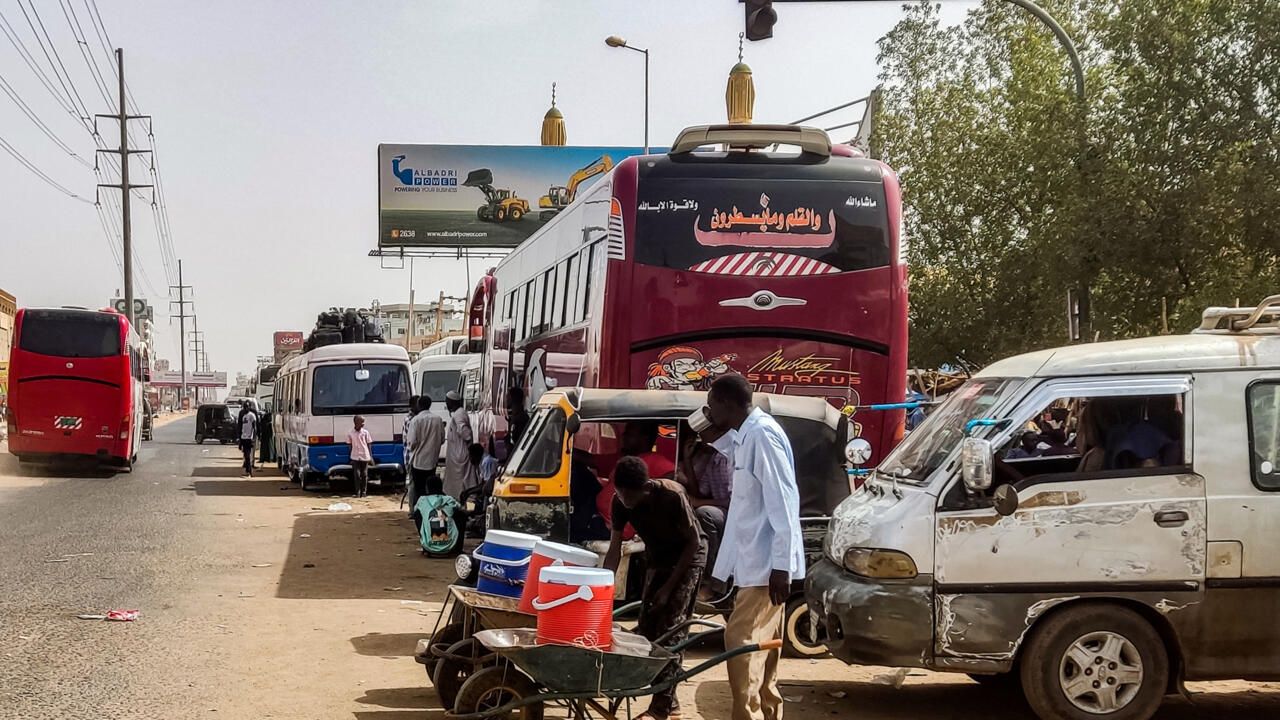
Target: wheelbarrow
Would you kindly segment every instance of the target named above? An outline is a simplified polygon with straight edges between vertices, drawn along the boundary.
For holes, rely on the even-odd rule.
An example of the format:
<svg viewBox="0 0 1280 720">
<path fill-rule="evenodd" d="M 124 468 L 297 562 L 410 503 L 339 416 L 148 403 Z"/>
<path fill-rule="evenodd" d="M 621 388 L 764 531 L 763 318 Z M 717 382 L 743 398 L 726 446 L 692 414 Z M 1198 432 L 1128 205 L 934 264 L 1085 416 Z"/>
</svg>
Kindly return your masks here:
<svg viewBox="0 0 1280 720">
<path fill-rule="evenodd" d="M 595 716 L 609 720 L 632 717 L 630 700 L 664 691 L 738 655 L 781 648 L 781 639 L 743 646 L 721 653 L 689 669 L 681 669 L 672 677 L 658 684 L 654 681 L 672 663 L 677 661 L 679 651 L 723 630 L 721 626 L 695 619 L 682 624 L 652 644 L 628 633 L 616 633 L 614 647 L 607 651 L 573 645 L 536 644 L 536 631 L 518 628 L 483 631 L 474 636 L 479 643 L 506 662 L 477 670 L 461 687 L 453 712 L 445 713 L 450 720 L 486 720 L 493 718 L 517 720 L 541 720 L 547 704 L 567 708 L 569 717 L 579 720 Z M 698 624 L 712 629 L 692 634 L 683 641 L 664 648 L 663 641 Z"/>
<path fill-rule="evenodd" d="M 500 659 L 477 642 L 474 636 L 479 631 L 518 628 L 532 628 L 536 626 L 536 615 L 520 612 L 518 599 L 484 593 L 470 587 L 451 585 L 430 640 L 420 642 L 414 658 L 424 667 L 445 709 L 452 708 L 463 683 L 478 669 L 497 664 Z M 638 601 L 614 609 L 615 620 L 640 607 Z"/>
</svg>

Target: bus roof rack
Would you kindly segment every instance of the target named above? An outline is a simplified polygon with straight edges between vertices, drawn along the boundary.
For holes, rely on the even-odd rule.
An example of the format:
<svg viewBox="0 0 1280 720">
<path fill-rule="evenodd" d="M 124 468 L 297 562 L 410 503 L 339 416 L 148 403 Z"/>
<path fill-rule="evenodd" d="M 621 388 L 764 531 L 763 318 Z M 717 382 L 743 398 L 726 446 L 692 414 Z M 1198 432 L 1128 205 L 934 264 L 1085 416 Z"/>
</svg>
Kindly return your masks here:
<svg viewBox="0 0 1280 720">
<path fill-rule="evenodd" d="M 713 125 L 693 126 L 685 129 L 679 134 L 670 151 L 672 155 L 687 154 L 705 145 L 723 145 L 727 147 L 745 149 L 760 149 L 778 144 L 799 146 L 803 152 L 830 157 L 832 144 L 829 135 L 820 128 L 794 125 L 767 125 L 723 124 Z"/>
<path fill-rule="evenodd" d="M 1272 295 L 1267 297 L 1256 307 L 1210 307 L 1204 310 L 1198 332 L 1226 331 L 1236 333 L 1257 330 L 1280 330 L 1280 295 Z"/>
</svg>

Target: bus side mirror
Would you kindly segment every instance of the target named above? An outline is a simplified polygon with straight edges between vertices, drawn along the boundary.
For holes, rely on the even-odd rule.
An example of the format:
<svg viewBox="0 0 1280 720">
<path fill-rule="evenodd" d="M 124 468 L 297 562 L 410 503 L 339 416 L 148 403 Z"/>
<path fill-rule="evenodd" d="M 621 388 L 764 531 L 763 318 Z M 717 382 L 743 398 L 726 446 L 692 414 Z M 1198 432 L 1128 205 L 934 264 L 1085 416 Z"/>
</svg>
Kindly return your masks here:
<svg viewBox="0 0 1280 720">
<path fill-rule="evenodd" d="M 983 493 L 991 487 L 993 474 L 993 448 L 989 439 L 968 437 L 962 441 L 961 452 L 962 479 L 967 492 L 972 495 Z"/>
</svg>

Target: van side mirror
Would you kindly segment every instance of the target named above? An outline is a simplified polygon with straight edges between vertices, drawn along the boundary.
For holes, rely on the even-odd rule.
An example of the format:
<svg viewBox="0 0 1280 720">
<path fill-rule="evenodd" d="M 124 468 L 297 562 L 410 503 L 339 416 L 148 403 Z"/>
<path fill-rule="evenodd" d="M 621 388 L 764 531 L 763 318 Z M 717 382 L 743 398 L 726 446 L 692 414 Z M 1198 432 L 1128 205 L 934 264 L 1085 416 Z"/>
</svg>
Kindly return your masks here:
<svg viewBox="0 0 1280 720">
<path fill-rule="evenodd" d="M 962 479 L 967 492 L 972 495 L 983 493 L 991 487 L 993 475 L 993 461 L 994 453 L 992 443 L 987 439 L 983 438 L 967 437 L 962 441 L 961 454 Z"/>
<path fill-rule="evenodd" d="M 1000 486 L 993 494 L 993 506 L 999 515 L 1006 517 L 1013 514 L 1018 509 L 1020 500 L 1016 491 L 1012 485 L 1005 484 Z"/>
<path fill-rule="evenodd" d="M 854 467 L 863 465 L 869 461 L 872 454 L 872 447 L 869 441 L 860 437 L 850 440 L 845 447 L 845 459 Z"/>
</svg>

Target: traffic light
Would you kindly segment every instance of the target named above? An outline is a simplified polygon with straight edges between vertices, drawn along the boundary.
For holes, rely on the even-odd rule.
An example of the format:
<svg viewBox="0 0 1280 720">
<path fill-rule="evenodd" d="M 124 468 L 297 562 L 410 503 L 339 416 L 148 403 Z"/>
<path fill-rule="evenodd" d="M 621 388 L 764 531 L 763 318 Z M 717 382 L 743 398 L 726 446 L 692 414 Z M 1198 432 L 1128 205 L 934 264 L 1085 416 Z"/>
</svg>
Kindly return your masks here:
<svg viewBox="0 0 1280 720">
<path fill-rule="evenodd" d="M 777 15 L 772 6 L 771 0 L 744 0 L 745 14 L 745 39 L 754 41 L 771 38 L 773 34 L 772 30 L 777 20 Z"/>
</svg>

